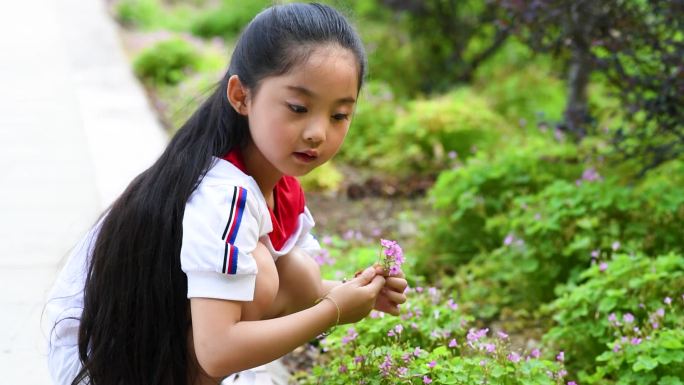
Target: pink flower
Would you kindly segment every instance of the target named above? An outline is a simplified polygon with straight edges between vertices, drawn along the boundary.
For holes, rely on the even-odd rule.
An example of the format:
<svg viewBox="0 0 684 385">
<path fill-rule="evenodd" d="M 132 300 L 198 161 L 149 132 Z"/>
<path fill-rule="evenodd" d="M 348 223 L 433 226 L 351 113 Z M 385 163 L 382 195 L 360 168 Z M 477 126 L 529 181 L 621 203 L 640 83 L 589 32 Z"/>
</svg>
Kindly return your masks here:
<svg viewBox="0 0 684 385">
<path fill-rule="evenodd" d="M 453 310 L 457 310 L 458 308 L 458 304 L 453 301 L 454 300 L 450 298 L 447 303 L 448 307 Z"/>
<path fill-rule="evenodd" d="M 389 353 L 385 357 L 384 361 L 379 366 L 382 375 L 386 377 L 387 376 L 388 376 L 391 370 L 392 366 L 392 359 Z"/>
<path fill-rule="evenodd" d="M 365 357 L 363 356 L 357 356 L 355 357 L 354 358 L 354 363 L 357 364 L 358 364 L 364 361 L 365 359 Z"/>
<path fill-rule="evenodd" d="M 475 329 L 470 329 L 467 335 L 467 339 L 472 342 L 476 341 L 483 337 L 487 334 L 489 330 L 488 328 L 484 328 L 476 331 Z"/>
<path fill-rule="evenodd" d="M 404 375 L 405 377 L 408 372 L 408 368 L 404 367 L 401 367 L 397 369 L 398 375 L 403 377 Z"/>
<path fill-rule="evenodd" d="M 339 370 L 338 368 L 339 372 L 340 373 L 347 373 L 348 371 L 348 369 L 346 365 L 342 364 L 341 366 L 340 364 Z"/>
<path fill-rule="evenodd" d="M 514 352 L 511 352 L 507 357 L 509 361 L 513 362 L 514 363 L 518 363 L 521 359 L 520 355 Z"/>
<path fill-rule="evenodd" d="M 488 353 L 492 353 L 495 351 L 496 347 L 493 343 L 486 343 L 482 345 Z"/>
<path fill-rule="evenodd" d="M 566 376 L 567 375 L 567 371 L 564 369 L 560 369 L 562 370 L 559 370 L 557 374 L 559 378 L 562 378 Z"/>
<path fill-rule="evenodd" d="M 513 234 L 508 234 L 504 240 L 504 245 L 507 246 L 511 245 L 514 242 L 515 238 Z"/>
<path fill-rule="evenodd" d="M 600 272 L 604 272 L 608 267 L 608 264 L 605 262 L 601 262 L 599 266 L 599 270 Z"/>
<path fill-rule="evenodd" d="M 577 385 L 575 381 L 570 381 L 566 384 L 569 385 Z"/>
<path fill-rule="evenodd" d="M 564 351 L 560 351 L 558 355 L 556 357 L 557 360 L 561 362 L 564 362 Z"/>
<path fill-rule="evenodd" d="M 593 250 L 591 253 L 591 257 L 594 258 L 598 258 L 599 254 L 599 250 Z"/>
<path fill-rule="evenodd" d="M 534 358 L 539 358 L 540 356 L 540 350 L 537 348 L 536 348 L 531 351 L 530 356 Z"/>
<path fill-rule="evenodd" d="M 457 346 L 458 346 L 456 339 L 451 339 L 448 344 L 448 347 L 453 348 Z"/>
<path fill-rule="evenodd" d="M 616 353 L 620 351 L 621 347 L 621 345 L 616 343 L 613 348 L 613 352 Z"/>
<path fill-rule="evenodd" d="M 618 241 L 614 241 L 616 242 L 613 242 L 612 246 L 611 246 L 614 251 L 616 251 L 621 247 L 621 243 Z"/>
<path fill-rule="evenodd" d="M 430 362 L 426 365 L 430 368 L 434 368 L 436 365 L 437 364 L 436 361 L 434 361 L 434 360 Z"/>
<path fill-rule="evenodd" d="M 624 322 L 629 324 L 634 322 L 634 317 L 631 313 L 627 313 L 623 315 L 623 320 Z"/>
<path fill-rule="evenodd" d="M 664 299 L 664 303 L 668 305 L 670 305 L 672 303 L 672 299 L 669 297 L 667 297 Z"/>
<path fill-rule="evenodd" d="M 423 382 L 424 384 L 428 384 L 432 383 L 432 379 L 429 377 L 425 375 L 423 377 Z"/>
<path fill-rule="evenodd" d="M 358 334 L 353 327 L 347 329 L 347 335 L 344 336 L 341 341 L 343 345 L 345 345 L 355 340 L 358 336 Z"/>
<path fill-rule="evenodd" d="M 401 324 L 397 324 L 399 325 L 396 325 L 394 329 L 397 334 L 401 334 L 402 330 L 403 332 L 403 326 Z"/>
<path fill-rule="evenodd" d="M 640 338 L 635 337 L 630 341 L 632 345 L 639 345 L 642 341 L 642 339 Z"/>
<path fill-rule="evenodd" d="M 660 317 L 664 317 L 665 313 L 665 310 L 663 308 L 659 308 L 656 312 L 656 315 Z"/>
<path fill-rule="evenodd" d="M 422 352 L 421 348 L 420 347 L 416 347 L 413 352 L 413 355 L 417 357 L 419 357 Z"/>
<path fill-rule="evenodd" d="M 500 338 L 503 339 L 507 339 L 509 336 L 505 332 L 501 331 L 500 331 L 497 333 Z"/>
</svg>

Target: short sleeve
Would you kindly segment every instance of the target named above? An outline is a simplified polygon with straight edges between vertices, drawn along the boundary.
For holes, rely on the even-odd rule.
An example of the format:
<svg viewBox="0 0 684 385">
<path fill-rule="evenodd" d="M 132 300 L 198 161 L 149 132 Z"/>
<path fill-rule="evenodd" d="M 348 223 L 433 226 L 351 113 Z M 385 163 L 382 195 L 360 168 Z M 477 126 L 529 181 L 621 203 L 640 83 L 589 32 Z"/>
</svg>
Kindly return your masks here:
<svg viewBox="0 0 684 385">
<path fill-rule="evenodd" d="M 305 207 L 303 212 L 300 216 L 302 230 L 299 235 L 296 244 L 300 249 L 309 255 L 313 256 L 322 250 L 319 242 L 313 235 L 311 231 L 315 225 L 313 217 L 307 207 Z"/>
<path fill-rule="evenodd" d="M 244 301 L 253 300 L 257 268 L 252 252 L 256 248 L 260 233 L 261 221 L 260 212 L 257 199 L 250 190 L 238 186 L 220 185 L 208 186 L 201 184 L 187 202 L 183 219 L 183 232 L 181 252 L 181 266 L 188 279 L 188 298 L 199 297 Z"/>
</svg>

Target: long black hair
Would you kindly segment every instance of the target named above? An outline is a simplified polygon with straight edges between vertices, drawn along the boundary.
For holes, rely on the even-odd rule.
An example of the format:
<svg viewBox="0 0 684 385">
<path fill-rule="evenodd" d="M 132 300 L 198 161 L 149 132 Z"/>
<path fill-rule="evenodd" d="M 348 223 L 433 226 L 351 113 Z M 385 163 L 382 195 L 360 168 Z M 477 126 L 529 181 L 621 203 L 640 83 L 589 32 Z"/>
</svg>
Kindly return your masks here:
<svg viewBox="0 0 684 385">
<path fill-rule="evenodd" d="M 243 146 L 249 138 L 248 124 L 245 117 L 236 113 L 227 100 L 226 90 L 229 77 L 236 74 L 244 86 L 256 93 L 260 81 L 267 77 L 285 74 L 304 61 L 316 45 L 332 44 L 351 50 L 359 62 L 359 89 L 365 74 L 366 58 L 361 41 L 346 19 L 331 7 L 318 4 L 287 4 L 268 8 L 255 17 L 243 32 L 232 55 L 228 70 L 216 89 L 180 129 L 157 161 L 148 169 L 135 178 L 105 214 L 90 258 L 84 291 L 84 308 L 81 316 L 78 343 L 82 369 L 71 384 L 89 383 L 96 385 L 125 385 L 188 384 L 195 364 L 189 354 L 188 335 L 191 326 L 187 293 L 187 278 L 181 270 L 180 255 L 184 209 L 189 197 L 213 163 L 213 156 L 222 156 L 234 148 Z"/>
</svg>

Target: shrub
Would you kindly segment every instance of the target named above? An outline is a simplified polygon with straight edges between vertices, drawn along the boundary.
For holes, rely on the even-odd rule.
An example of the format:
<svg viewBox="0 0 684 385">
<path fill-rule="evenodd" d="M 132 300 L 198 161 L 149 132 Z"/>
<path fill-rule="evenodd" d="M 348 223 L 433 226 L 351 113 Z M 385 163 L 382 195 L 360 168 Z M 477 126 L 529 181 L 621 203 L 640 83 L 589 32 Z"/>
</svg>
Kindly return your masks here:
<svg viewBox="0 0 684 385">
<path fill-rule="evenodd" d="M 634 252 L 641 251 L 654 256 L 671 251 L 684 252 L 684 245 L 681 241 L 681 224 L 684 220 L 684 199 L 680 187 L 667 181 L 650 182 L 647 188 L 624 186 L 614 178 L 601 179 L 595 170 L 589 169 L 574 183 L 561 180 L 555 181 L 537 193 L 518 197 L 505 215 L 488 219 L 485 226 L 497 234 L 506 234 L 500 247 L 490 253 L 483 253 L 461 269 L 457 285 L 465 300 L 482 301 L 489 305 L 489 310 L 510 306 L 514 308 L 531 310 L 555 297 L 554 288 L 567 282 L 576 282 L 580 274 L 591 262 L 608 257 L 618 251 Z"/>
<path fill-rule="evenodd" d="M 475 328 L 469 315 L 458 310 L 458 305 L 434 288 L 417 287 L 408 291 L 409 301 L 403 307 L 400 317 L 390 317 L 373 311 L 370 317 L 350 327 L 340 328 L 321 342 L 325 352 L 311 373 L 297 373 L 296 377 L 300 384 L 399 384 L 468 384 L 484 382 L 507 384 L 564 384 L 563 379 L 567 374 L 561 363 L 540 359 L 539 349 L 524 351 L 511 347 L 509 337 L 502 331 L 497 332 Z"/>
<path fill-rule="evenodd" d="M 635 383 L 640 384 L 676 384 L 675 379 L 684 377 L 684 259 L 680 254 L 671 253 L 652 258 L 639 254 L 632 256 L 620 254 L 595 264 L 581 275 L 581 284 L 566 286 L 559 297 L 545 309 L 552 315 L 556 325 L 545 335 L 545 343 L 552 346 L 562 346 L 571 358 L 567 363 L 569 367 L 580 372 L 582 383 L 595 384 Z"/>
<path fill-rule="evenodd" d="M 186 41 L 179 38 L 175 38 L 169 40 L 163 41 L 143 51 L 135 60 L 133 65 L 136 75 L 144 80 L 156 85 L 164 85 L 162 84 L 174 85 L 178 83 L 185 77 L 188 72 L 196 70 L 201 60 L 200 55 L 194 47 Z"/>
<path fill-rule="evenodd" d="M 448 273 L 456 270 L 458 266 L 474 258 L 477 254 L 490 252 L 500 246 L 506 234 L 505 230 L 486 225 L 493 218 L 501 217 L 512 208 L 514 199 L 519 196 L 536 193 L 557 179 L 573 179 L 581 172 L 577 162 L 577 152 L 574 146 L 555 143 L 541 139 L 534 139 L 523 145 L 512 144 L 493 156 L 483 153 L 477 154 L 460 167 L 442 172 L 430 192 L 434 210 L 439 214 L 423 225 L 421 247 L 425 252 L 417 267 L 421 273 L 434 275 L 438 270 L 444 270 Z"/>
<path fill-rule="evenodd" d="M 373 163 L 376 167 L 403 176 L 419 174 L 426 175 L 434 175 L 450 161 L 448 153 L 456 153 L 463 160 L 467 159 L 475 150 L 494 151 L 502 139 L 511 132 L 506 122 L 497 114 L 490 109 L 485 100 L 481 99 L 469 89 L 461 88 L 441 97 L 425 100 L 415 100 L 408 103 L 406 110 L 397 117 L 390 133 L 383 136 L 380 146 L 384 155 L 375 159 Z"/>
<path fill-rule="evenodd" d="M 190 28 L 193 34 L 198 36 L 207 38 L 212 37 L 221 37 L 228 38 L 236 35 L 263 9 L 272 3 L 271 1 L 263 0 L 252 0 L 248 1 L 230 0 L 223 0 L 219 8 L 210 10 L 198 16 L 193 22 Z"/>
<path fill-rule="evenodd" d="M 339 187 L 344 177 L 340 171 L 339 172 L 332 162 L 327 162 L 306 175 L 300 178 L 302 186 L 305 191 L 336 191 Z"/>
<path fill-rule="evenodd" d="M 382 156 L 382 148 L 379 143 L 384 136 L 391 135 L 397 112 L 401 107 L 400 102 L 396 99 L 392 90 L 388 84 L 371 80 L 363 88 L 352 120 L 352 124 L 344 143 L 337 155 L 339 159 L 356 166 L 368 166 L 375 157 Z"/>
<path fill-rule="evenodd" d="M 118 21 L 124 25 L 129 26 L 133 26 L 141 28 L 145 28 L 151 26 L 155 20 L 161 14 L 162 10 L 157 0 L 119 0 L 115 6 L 115 11 Z"/>
</svg>

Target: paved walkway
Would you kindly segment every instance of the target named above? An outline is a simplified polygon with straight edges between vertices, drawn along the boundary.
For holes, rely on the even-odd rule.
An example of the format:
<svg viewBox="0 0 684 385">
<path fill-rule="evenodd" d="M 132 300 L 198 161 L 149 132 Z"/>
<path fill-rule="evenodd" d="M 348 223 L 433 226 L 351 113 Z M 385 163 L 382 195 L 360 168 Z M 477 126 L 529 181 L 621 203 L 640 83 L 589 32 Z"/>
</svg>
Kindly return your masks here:
<svg viewBox="0 0 684 385">
<path fill-rule="evenodd" d="M 0 3 L 0 186 L 0 345 L 0 371 L 3 384 L 50 385 L 45 356 L 45 339 L 40 324 L 44 300 L 59 267 L 71 247 L 102 211 L 135 175 L 150 165 L 163 148 L 167 139 L 150 108 L 123 55 L 113 22 L 107 16 L 103 0 L 8 0 Z"/>
</svg>

